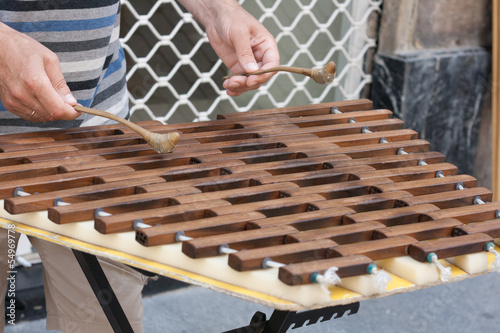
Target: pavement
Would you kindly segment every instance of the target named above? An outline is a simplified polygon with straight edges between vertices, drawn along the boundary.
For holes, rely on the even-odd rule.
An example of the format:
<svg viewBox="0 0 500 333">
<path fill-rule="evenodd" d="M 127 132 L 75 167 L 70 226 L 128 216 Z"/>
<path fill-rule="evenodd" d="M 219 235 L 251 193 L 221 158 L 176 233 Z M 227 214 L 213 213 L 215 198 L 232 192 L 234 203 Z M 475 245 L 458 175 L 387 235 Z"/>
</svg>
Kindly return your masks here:
<svg viewBox="0 0 500 333">
<path fill-rule="evenodd" d="M 363 301 L 357 314 L 343 317 L 295 329 L 289 329 L 288 332 L 299 333 L 349 333 L 353 332 L 414 333 L 433 333 L 500 332 L 500 273 L 490 273 L 482 276 L 402 294 Z M 197 332 L 201 333 L 222 332 L 247 325 L 256 311 L 264 312 L 269 318 L 273 310 L 266 307 L 219 293 L 209 289 L 184 285 L 179 285 L 169 290 L 144 296 L 144 327 L 146 333 L 167 332 Z M 7 326 L 4 333 L 29 332 L 55 332 L 45 330 L 45 319 L 39 319 L 32 321 L 23 321 L 13 326 Z"/>
</svg>

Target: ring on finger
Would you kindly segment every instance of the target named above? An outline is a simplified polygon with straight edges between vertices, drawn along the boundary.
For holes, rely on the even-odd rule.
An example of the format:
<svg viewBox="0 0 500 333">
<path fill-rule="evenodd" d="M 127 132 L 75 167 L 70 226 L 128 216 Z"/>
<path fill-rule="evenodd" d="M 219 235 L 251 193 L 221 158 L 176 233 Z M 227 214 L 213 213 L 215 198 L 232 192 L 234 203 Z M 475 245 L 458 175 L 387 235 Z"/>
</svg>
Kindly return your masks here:
<svg viewBox="0 0 500 333">
<path fill-rule="evenodd" d="M 29 116 L 28 118 L 34 117 L 32 116 L 34 115 L 36 111 L 34 109 Z"/>
</svg>

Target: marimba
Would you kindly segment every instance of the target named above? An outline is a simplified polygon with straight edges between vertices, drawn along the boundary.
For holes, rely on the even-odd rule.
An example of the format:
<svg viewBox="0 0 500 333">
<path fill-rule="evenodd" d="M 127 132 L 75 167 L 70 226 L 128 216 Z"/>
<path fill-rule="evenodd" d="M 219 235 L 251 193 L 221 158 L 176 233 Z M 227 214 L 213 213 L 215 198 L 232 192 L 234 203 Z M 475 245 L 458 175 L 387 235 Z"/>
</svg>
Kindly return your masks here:
<svg viewBox="0 0 500 333">
<path fill-rule="evenodd" d="M 387 110 L 372 110 L 372 104 L 368 99 L 218 115 L 218 120 L 165 126 L 155 121 L 139 123 L 150 131 L 164 133 L 177 130 L 182 137 L 172 154 L 157 154 L 136 133 L 121 125 L 111 125 L 0 136 L 0 196 L 4 203 L 1 213 L 2 225 L 14 220 L 18 230 L 41 237 L 47 237 L 68 246 L 85 249 L 142 268 L 286 311 L 321 308 L 352 303 L 375 296 L 385 296 L 484 274 L 497 268 L 500 232 L 500 203 L 492 201 L 492 191 L 477 186 L 475 177 L 462 174 L 441 153 L 430 151 L 430 145 Z"/>
</svg>

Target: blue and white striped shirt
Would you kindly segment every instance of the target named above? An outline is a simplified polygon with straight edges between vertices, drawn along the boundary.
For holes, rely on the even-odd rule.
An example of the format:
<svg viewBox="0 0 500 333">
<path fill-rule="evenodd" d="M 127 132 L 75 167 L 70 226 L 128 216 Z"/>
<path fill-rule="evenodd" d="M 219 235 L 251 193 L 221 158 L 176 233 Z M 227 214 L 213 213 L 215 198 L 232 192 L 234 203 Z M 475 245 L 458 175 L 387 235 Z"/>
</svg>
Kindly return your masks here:
<svg viewBox="0 0 500 333">
<path fill-rule="evenodd" d="M 128 100 L 126 86 L 126 70 L 124 53 L 119 40 L 120 16 L 120 0 L 103 0 L 79 1 L 75 0 L 55 1 L 24 1 L 0 1 L 0 21 L 8 26 L 33 38 L 57 54 L 59 58 L 64 76 L 71 91 L 80 104 L 84 106 L 98 108 L 124 117 L 128 116 Z M 73 121 L 58 121 L 33 124 L 5 111 L 4 107 L 0 106 L 0 130 L 0 134 L 13 132 L 32 131 L 38 128 L 62 128 L 105 124 L 111 122 L 104 118 L 84 115 Z"/>
</svg>

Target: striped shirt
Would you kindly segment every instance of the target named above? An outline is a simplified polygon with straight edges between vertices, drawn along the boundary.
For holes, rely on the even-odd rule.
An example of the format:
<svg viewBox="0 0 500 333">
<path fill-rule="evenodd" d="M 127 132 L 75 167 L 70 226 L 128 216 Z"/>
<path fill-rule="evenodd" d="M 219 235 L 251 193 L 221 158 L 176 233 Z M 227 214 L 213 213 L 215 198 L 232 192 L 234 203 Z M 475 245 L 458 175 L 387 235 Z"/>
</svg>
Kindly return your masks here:
<svg viewBox="0 0 500 333">
<path fill-rule="evenodd" d="M 80 104 L 114 113 L 124 117 L 128 117 L 128 100 L 126 86 L 126 70 L 124 53 L 119 40 L 120 8 L 119 0 L 87 0 L 45 1 L 24 0 L 20 1 L 0 1 L 0 21 L 12 28 L 36 40 L 58 55 L 64 76 L 71 91 Z M 40 128 L 62 128 L 98 125 L 110 123 L 110 120 L 85 114 L 73 121 L 55 121 L 44 123 L 32 123 L 16 116 L 9 112 L 0 104 L 0 134 L 14 132 L 33 131 Z"/>
</svg>

